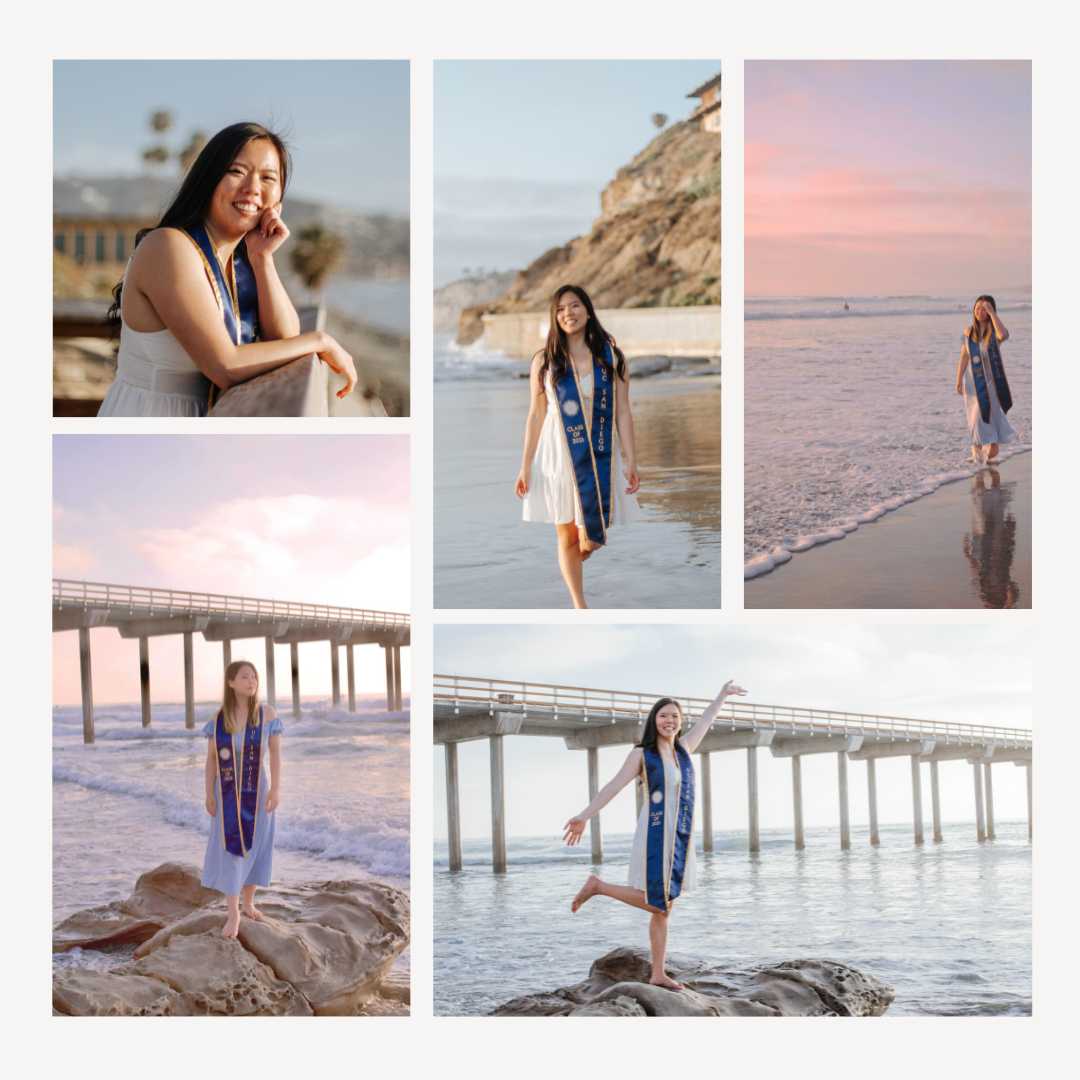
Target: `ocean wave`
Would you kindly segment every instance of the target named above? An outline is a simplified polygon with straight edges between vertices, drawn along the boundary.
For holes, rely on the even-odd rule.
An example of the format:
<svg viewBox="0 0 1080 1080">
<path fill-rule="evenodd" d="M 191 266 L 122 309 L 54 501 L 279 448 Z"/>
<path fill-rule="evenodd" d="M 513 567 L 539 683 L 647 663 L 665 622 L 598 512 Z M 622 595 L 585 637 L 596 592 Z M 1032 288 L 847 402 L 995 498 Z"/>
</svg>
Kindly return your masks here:
<svg viewBox="0 0 1080 1080">
<path fill-rule="evenodd" d="M 794 553 L 805 551 L 815 546 L 844 538 L 849 533 L 857 530 L 861 524 L 875 521 L 889 512 L 932 493 L 945 484 L 968 478 L 988 470 L 988 465 L 966 465 L 930 477 L 897 497 L 875 505 L 857 514 L 840 519 L 833 526 L 822 531 L 797 537 L 793 542 L 775 545 L 771 551 L 756 556 L 744 564 L 744 580 L 764 574 L 789 561 Z M 1011 448 L 1001 447 L 997 460 L 1006 460 L 1012 456 L 1032 450 L 1031 444 L 1020 444 Z"/>
<path fill-rule="evenodd" d="M 968 319 L 970 313 L 968 309 L 933 307 L 846 309 L 840 308 L 807 308 L 784 311 L 744 311 L 744 321 L 852 318 L 876 318 L 890 316 L 917 316 L 938 315 L 958 317 L 962 320 Z M 1002 303 L 999 309 L 1000 313 L 1031 310 L 1031 302 Z"/>
</svg>

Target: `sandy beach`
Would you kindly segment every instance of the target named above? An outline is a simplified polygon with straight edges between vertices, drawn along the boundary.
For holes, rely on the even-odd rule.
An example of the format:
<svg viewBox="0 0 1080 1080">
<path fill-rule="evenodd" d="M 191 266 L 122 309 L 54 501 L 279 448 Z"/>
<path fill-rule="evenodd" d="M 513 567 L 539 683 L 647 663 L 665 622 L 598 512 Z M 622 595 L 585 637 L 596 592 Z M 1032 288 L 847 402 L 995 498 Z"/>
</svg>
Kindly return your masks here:
<svg viewBox="0 0 1080 1080">
<path fill-rule="evenodd" d="M 526 381 L 501 374 L 435 382 L 435 606 L 439 608 L 566 608 L 572 605 L 558 567 L 554 526 L 521 521 L 521 504 L 512 491 L 519 468 L 529 394 Z M 609 608 L 657 608 L 720 607 L 720 375 L 710 373 L 633 379 L 630 390 L 642 483 L 638 496 L 644 520 L 612 531 L 608 547 L 594 554 L 585 567 L 585 595 L 590 606 Z"/>
<path fill-rule="evenodd" d="M 931 495 L 897 509 L 847 535 L 843 540 L 820 545 L 798 554 L 773 571 L 744 582 L 744 607 L 750 608 L 1032 608 L 1031 572 L 1031 489 L 1032 453 L 1023 453 L 967 479 L 944 485 Z"/>
</svg>

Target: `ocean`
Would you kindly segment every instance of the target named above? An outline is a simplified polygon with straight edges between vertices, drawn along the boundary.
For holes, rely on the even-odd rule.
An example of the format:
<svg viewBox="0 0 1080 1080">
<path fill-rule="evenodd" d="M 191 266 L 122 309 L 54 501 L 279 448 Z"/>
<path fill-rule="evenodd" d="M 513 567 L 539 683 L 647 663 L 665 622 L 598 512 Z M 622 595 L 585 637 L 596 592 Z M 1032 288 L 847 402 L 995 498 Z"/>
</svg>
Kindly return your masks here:
<svg viewBox="0 0 1080 1080">
<path fill-rule="evenodd" d="M 324 287 L 324 301 L 327 306 L 335 308 L 347 316 L 360 319 L 371 326 L 407 337 L 410 335 L 410 279 L 358 279 L 343 277 L 331 277 Z"/>
<path fill-rule="evenodd" d="M 80 910 L 127 898 L 140 875 L 166 861 L 182 861 L 202 867 L 211 820 L 204 807 L 206 745 L 201 728 L 216 712 L 218 702 L 197 703 L 195 730 L 184 729 L 184 704 L 153 704 L 151 729 L 142 729 L 139 704 L 95 706 L 95 744 L 83 745 L 81 706 L 58 706 L 53 712 L 53 924 Z M 410 712 L 386 714 L 385 699 L 358 700 L 354 715 L 322 698 L 303 699 L 300 719 L 283 715 L 281 803 L 276 821 L 273 884 L 290 884 L 339 878 L 380 880 L 408 891 L 410 879 Z M 124 961 L 123 951 L 97 954 L 74 950 L 53 956 L 53 969 L 93 966 L 108 968 Z M 408 971 L 409 951 L 395 965 L 398 971 Z"/>
<path fill-rule="evenodd" d="M 954 391 L 964 329 L 970 324 L 973 296 L 907 296 L 903 297 L 844 297 L 747 298 L 744 310 L 745 393 L 744 576 L 751 577 L 776 567 L 794 552 L 830 540 L 954 480 L 974 476 L 963 398 Z M 1001 448 L 1002 459 L 1032 448 L 1032 318 L 1030 297 L 998 295 L 998 314 L 1011 334 L 1001 353 L 1015 405 L 1007 416 L 1015 432 L 1015 442 Z"/>
<path fill-rule="evenodd" d="M 572 606 L 558 564 L 554 525 L 523 522 L 514 486 L 520 467 L 529 397 L 528 364 L 483 348 L 481 341 L 461 348 L 450 334 L 434 335 L 435 415 L 435 607 L 440 608 L 568 608 Z M 585 598 L 590 607 L 617 608 L 720 607 L 720 373 L 716 366 L 680 360 L 674 370 L 632 380 L 630 393 L 641 482 L 638 498 L 644 518 L 631 526 L 613 529 L 608 545 L 584 565 Z"/>
<path fill-rule="evenodd" d="M 762 829 L 760 853 L 749 854 L 745 833 L 714 832 L 714 851 L 706 856 L 697 833 L 698 889 L 676 902 L 670 925 L 669 954 L 750 966 L 809 957 L 834 959 L 886 980 L 897 992 L 886 1016 L 1026 1016 L 1032 1014 L 1031 851 L 1026 822 L 997 822 L 995 841 L 977 843 L 973 822 L 944 823 L 944 842 L 913 845 L 911 823 L 880 826 L 880 846 L 870 847 L 868 828 L 851 828 L 852 849 L 841 853 L 837 828 L 807 828 L 805 851 L 795 852 L 790 830 Z M 584 980 L 593 961 L 621 945 L 648 949 L 648 915 L 606 897 L 594 897 L 574 916 L 569 905 L 590 872 L 617 884 L 625 884 L 633 834 L 604 835 L 604 865 L 592 866 L 587 831 L 582 848 L 568 849 L 555 837 L 509 839 L 507 874 L 492 874 L 489 839 L 463 841 L 463 871 L 449 874 L 446 841 L 436 842 L 434 862 L 434 998 L 436 1015 L 480 1015 L 519 995 L 548 991 Z"/>
</svg>

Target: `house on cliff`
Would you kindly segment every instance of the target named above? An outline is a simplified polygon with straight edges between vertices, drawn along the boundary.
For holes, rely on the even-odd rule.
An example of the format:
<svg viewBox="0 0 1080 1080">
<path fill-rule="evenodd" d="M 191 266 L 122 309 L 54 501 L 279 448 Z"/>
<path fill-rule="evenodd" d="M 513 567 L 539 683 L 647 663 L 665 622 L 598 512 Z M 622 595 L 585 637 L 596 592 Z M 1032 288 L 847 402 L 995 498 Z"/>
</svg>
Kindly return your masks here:
<svg viewBox="0 0 1080 1080">
<path fill-rule="evenodd" d="M 698 120 L 700 130 L 719 134 L 721 130 L 721 73 L 717 75 L 699 86 L 688 94 L 687 98 L 699 98 L 700 102 L 687 121 Z"/>
</svg>

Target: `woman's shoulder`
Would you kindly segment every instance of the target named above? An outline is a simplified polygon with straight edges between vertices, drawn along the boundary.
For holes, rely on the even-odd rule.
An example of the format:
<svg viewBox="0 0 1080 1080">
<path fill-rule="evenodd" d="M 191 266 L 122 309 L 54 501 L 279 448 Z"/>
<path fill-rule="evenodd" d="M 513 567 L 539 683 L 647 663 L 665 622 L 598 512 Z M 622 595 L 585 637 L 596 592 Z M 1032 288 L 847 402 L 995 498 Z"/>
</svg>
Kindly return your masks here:
<svg viewBox="0 0 1080 1080">
<path fill-rule="evenodd" d="M 536 371 L 542 366 L 545 354 L 545 350 L 541 349 L 534 354 L 531 361 L 533 370 Z"/>
<path fill-rule="evenodd" d="M 132 256 L 132 267 L 189 266 L 194 269 L 199 269 L 201 265 L 200 253 L 188 234 L 181 229 L 170 227 L 152 229 L 139 244 Z"/>
<path fill-rule="evenodd" d="M 216 713 L 204 726 L 202 730 L 203 735 L 208 738 L 214 737 L 216 733 L 217 715 Z"/>
</svg>

